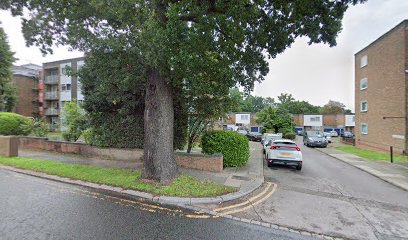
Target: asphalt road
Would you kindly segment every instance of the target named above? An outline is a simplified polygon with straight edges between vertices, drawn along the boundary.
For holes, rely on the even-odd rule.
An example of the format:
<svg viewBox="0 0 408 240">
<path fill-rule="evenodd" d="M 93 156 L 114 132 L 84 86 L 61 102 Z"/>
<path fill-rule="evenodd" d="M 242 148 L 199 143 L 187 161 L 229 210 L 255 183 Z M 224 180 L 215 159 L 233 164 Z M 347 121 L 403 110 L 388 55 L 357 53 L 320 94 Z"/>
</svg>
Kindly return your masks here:
<svg viewBox="0 0 408 240">
<path fill-rule="evenodd" d="M 152 239 L 284 239 L 311 239 L 302 235 L 263 227 L 227 219 L 211 216 L 181 208 L 156 204 L 140 199 L 131 198 L 120 195 L 113 195 L 109 193 L 34 177 L 0 169 L 0 239 Z"/>
<path fill-rule="evenodd" d="M 354 167 L 333 158 L 312 148 L 305 147 L 299 138 L 298 143 L 302 150 L 304 163 L 302 171 L 298 171 L 291 167 L 279 166 L 268 168 L 265 162 L 264 171 L 265 179 L 278 185 L 276 192 L 264 202 L 247 211 L 236 214 L 238 216 L 272 223 L 302 230 L 353 239 L 408 239 L 408 193 L 384 181 Z"/>
</svg>

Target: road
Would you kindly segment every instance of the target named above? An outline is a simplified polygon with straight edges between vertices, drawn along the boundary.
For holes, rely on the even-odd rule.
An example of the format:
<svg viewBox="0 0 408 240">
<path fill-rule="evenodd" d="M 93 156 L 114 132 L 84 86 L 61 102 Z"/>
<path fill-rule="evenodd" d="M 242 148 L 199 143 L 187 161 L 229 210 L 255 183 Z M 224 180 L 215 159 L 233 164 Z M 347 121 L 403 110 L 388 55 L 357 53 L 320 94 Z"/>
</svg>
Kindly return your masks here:
<svg viewBox="0 0 408 240">
<path fill-rule="evenodd" d="M 215 217 L 181 208 L 152 203 L 142 199 L 129 198 L 123 195 L 114 195 L 110 193 L 34 177 L 0 169 L 0 239 L 152 239 L 272 239 L 281 239 L 285 240 L 298 239 L 312 239 L 301 235 L 254 225 L 223 218 Z"/>
<path fill-rule="evenodd" d="M 408 239 L 408 192 L 400 189 L 369 174 L 311 148 L 304 147 L 299 138 L 298 143 L 302 150 L 304 162 L 302 172 L 290 167 L 276 166 L 269 168 L 264 163 L 264 170 L 265 180 L 277 184 L 277 190 L 270 198 L 246 211 L 234 214 L 236 216 L 272 223 L 296 229 L 353 239 Z"/>
</svg>

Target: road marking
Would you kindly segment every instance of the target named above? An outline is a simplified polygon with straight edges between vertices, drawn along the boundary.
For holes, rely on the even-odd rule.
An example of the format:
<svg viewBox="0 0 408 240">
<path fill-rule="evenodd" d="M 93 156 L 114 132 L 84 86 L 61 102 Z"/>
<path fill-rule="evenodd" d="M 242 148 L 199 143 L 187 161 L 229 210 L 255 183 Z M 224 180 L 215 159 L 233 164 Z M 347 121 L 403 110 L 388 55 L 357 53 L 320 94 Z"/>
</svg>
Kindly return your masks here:
<svg viewBox="0 0 408 240">
<path fill-rule="evenodd" d="M 262 192 L 255 196 L 241 203 L 225 207 L 215 209 L 212 211 L 219 212 L 217 211 L 222 211 L 228 209 L 234 208 L 245 205 L 250 203 L 254 200 L 260 197 L 267 192 L 272 184 L 273 183 L 267 182 L 267 186 Z"/>
<path fill-rule="evenodd" d="M 220 216 L 224 216 L 227 215 L 244 211 L 264 201 L 268 198 L 276 191 L 277 187 L 277 185 L 275 184 L 273 184 L 273 188 L 272 191 L 262 198 L 256 202 L 252 203 L 252 202 L 250 202 L 251 204 L 248 206 L 234 210 L 226 212 L 220 213 Z"/>
</svg>

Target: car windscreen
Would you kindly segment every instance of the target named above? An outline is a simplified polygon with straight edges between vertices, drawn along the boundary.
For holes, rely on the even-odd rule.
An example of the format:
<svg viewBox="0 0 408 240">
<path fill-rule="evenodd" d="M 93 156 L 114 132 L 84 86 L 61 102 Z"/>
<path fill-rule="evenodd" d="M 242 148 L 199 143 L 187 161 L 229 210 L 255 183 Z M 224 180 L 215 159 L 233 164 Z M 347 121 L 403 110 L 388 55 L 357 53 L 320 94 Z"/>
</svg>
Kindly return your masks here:
<svg viewBox="0 0 408 240">
<path fill-rule="evenodd" d="M 281 142 L 274 144 L 274 148 L 275 150 L 286 151 L 297 151 L 297 145 L 294 143 Z"/>
<path fill-rule="evenodd" d="M 310 131 L 312 132 L 307 132 L 308 137 L 322 137 L 323 136 L 321 132 L 317 131 Z"/>
</svg>

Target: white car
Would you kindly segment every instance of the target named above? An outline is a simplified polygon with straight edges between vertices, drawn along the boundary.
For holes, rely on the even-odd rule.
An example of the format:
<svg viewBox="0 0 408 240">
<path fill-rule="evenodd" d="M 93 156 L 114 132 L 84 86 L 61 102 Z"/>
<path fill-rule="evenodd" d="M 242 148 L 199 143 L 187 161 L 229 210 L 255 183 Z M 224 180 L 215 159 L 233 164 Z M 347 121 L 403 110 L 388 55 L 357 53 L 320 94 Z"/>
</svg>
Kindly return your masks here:
<svg viewBox="0 0 408 240">
<path fill-rule="evenodd" d="M 323 133 L 324 137 L 328 143 L 332 143 L 331 133 L 327 132 L 325 132 Z"/>
<path fill-rule="evenodd" d="M 334 131 L 331 131 L 329 132 L 332 138 L 333 137 L 338 137 L 338 132 L 333 130 Z"/>
<path fill-rule="evenodd" d="M 267 134 L 264 136 L 263 147 L 263 151 L 265 154 L 267 146 L 267 145 L 271 140 L 273 141 L 282 139 L 282 134 L 278 133 L 279 134 Z"/>
<path fill-rule="evenodd" d="M 291 165 L 296 166 L 296 170 L 301 170 L 303 161 L 301 149 L 297 145 L 294 141 L 285 139 L 270 141 L 267 145 L 265 156 L 267 161 L 268 167 L 271 167 L 273 164 L 278 163 L 286 165 Z"/>
</svg>

